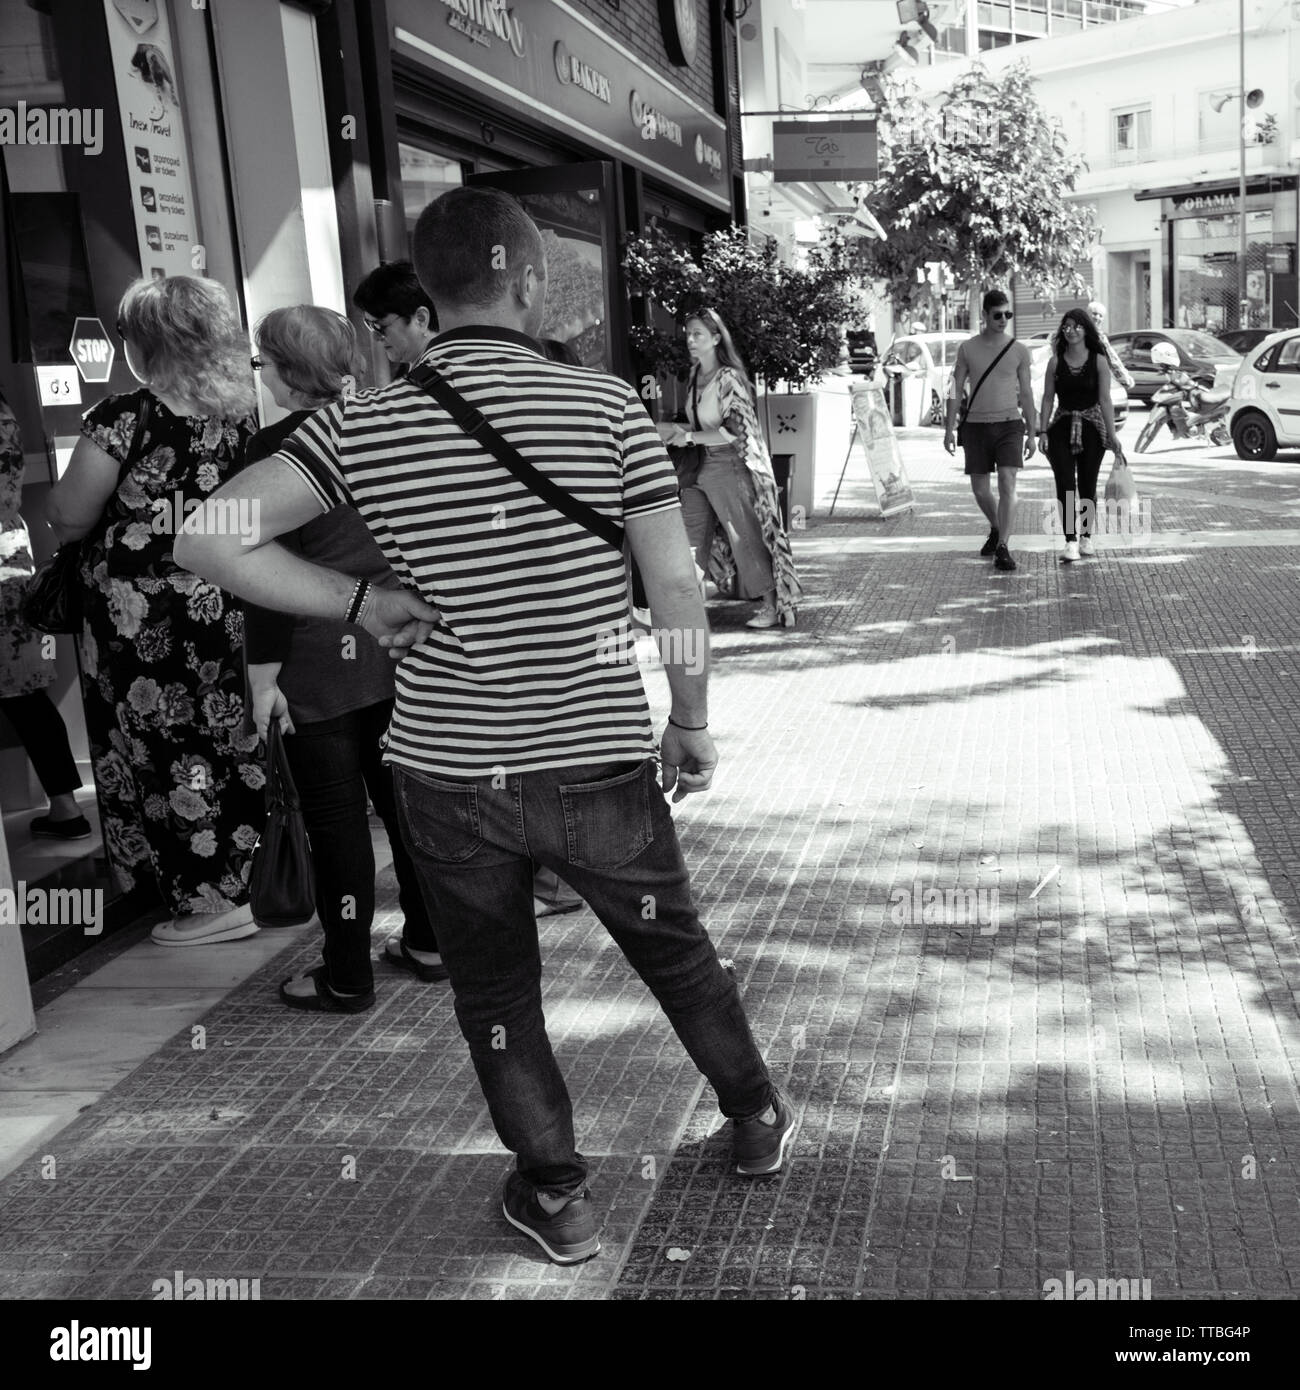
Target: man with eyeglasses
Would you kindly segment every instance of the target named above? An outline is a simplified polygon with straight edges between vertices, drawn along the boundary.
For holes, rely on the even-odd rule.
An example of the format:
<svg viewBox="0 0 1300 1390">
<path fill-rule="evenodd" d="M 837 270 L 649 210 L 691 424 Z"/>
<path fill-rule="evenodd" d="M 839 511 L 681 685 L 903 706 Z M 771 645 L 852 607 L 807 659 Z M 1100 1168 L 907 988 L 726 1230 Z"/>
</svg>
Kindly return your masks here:
<svg viewBox="0 0 1300 1390">
<path fill-rule="evenodd" d="M 407 260 L 382 264 L 365 277 L 354 293 L 354 302 L 366 314 L 366 326 L 380 341 L 396 376 L 404 376 L 412 363 L 418 359 L 438 331 L 436 312 L 432 303 L 418 280 L 412 263 Z"/>
<path fill-rule="evenodd" d="M 973 494 L 991 529 L 979 555 L 993 556 L 996 569 L 1011 572 L 1017 568 L 1008 547 L 1012 529 L 1018 469 L 1035 453 L 1036 415 L 1032 391 L 1029 349 L 1011 337 L 1012 312 L 1007 295 L 998 289 L 984 294 L 981 333 L 965 341 L 959 348 L 954 371 L 953 392 L 948 401 L 944 446 L 949 454 L 956 454 L 955 417 L 969 382 L 971 394 L 961 428 L 966 474 L 970 477 Z M 998 482 L 997 500 L 993 497 L 991 475 L 996 467 Z"/>
</svg>

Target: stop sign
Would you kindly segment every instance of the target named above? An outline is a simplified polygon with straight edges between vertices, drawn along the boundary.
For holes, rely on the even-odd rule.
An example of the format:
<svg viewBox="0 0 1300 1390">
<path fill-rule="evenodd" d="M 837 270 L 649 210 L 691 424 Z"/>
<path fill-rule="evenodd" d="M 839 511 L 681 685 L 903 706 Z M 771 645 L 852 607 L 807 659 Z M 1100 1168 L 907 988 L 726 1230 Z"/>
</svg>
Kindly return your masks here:
<svg viewBox="0 0 1300 1390">
<path fill-rule="evenodd" d="M 73 335 L 69 347 L 69 352 L 83 380 L 89 383 L 108 382 L 116 350 L 104 329 L 101 321 L 96 318 L 78 317 L 75 323 Z"/>
</svg>

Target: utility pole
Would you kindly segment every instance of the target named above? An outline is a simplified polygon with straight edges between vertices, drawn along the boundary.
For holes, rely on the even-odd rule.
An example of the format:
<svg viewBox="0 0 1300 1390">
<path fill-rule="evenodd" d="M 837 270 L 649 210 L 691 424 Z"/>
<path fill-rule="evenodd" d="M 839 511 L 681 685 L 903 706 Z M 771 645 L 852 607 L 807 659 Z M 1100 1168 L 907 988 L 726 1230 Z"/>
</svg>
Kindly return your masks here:
<svg viewBox="0 0 1300 1390">
<path fill-rule="evenodd" d="M 1247 322 L 1249 305 L 1247 293 L 1247 227 L 1246 134 L 1245 136 L 1247 94 L 1245 84 L 1245 0 L 1238 0 L 1239 6 L 1239 218 L 1238 285 L 1239 328 L 1249 327 Z"/>
</svg>

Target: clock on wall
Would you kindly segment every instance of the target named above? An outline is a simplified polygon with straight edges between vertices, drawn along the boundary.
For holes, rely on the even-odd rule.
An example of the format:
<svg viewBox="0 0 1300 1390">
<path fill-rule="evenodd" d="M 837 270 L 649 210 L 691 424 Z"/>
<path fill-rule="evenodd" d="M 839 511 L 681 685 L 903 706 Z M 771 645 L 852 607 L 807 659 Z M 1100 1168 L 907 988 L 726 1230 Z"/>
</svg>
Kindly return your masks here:
<svg viewBox="0 0 1300 1390">
<path fill-rule="evenodd" d="M 661 28 L 668 57 L 674 65 L 689 66 L 693 64 L 697 55 L 699 32 L 697 5 L 698 0 L 659 0 L 659 9 Z"/>
</svg>

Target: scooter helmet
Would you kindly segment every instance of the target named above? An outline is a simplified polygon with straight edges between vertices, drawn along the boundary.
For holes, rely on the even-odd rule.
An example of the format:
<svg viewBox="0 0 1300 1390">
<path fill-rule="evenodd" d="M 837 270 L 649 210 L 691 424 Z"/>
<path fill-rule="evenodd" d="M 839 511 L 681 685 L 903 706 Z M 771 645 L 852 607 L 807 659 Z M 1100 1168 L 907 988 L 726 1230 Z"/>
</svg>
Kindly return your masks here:
<svg viewBox="0 0 1300 1390">
<path fill-rule="evenodd" d="M 1169 342 L 1162 341 L 1155 344 L 1151 349 L 1151 359 L 1154 365 L 1161 368 L 1168 368 L 1177 369 L 1181 363 L 1177 348 Z"/>
</svg>

